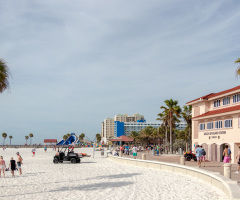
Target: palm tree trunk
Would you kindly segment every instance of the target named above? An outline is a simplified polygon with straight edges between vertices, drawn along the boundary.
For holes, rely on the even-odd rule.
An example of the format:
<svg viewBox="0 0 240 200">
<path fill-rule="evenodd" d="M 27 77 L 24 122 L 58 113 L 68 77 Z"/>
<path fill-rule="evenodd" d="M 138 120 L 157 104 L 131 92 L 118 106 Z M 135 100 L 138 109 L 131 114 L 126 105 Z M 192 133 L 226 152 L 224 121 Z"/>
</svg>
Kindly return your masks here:
<svg viewBox="0 0 240 200">
<path fill-rule="evenodd" d="M 192 150 L 191 137 L 191 126 L 189 124 L 189 146 L 190 152 Z"/>
<path fill-rule="evenodd" d="M 10 147 L 11 145 L 11 138 L 10 140 Z"/>
<path fill-rule="evenodd" d="M 171 113 L 170 116 L 170 151 L 171 155 L 173 152 L 172 149 L 173 151 L 172 146 L 172 122 Z"/>
<path fill-rule="evenodd" d="M 167 142 L 167 125 L 166 127 L 165 140 L 165 153 L 167 153 L 167 146 L 166 148 Z"/>
</svg>

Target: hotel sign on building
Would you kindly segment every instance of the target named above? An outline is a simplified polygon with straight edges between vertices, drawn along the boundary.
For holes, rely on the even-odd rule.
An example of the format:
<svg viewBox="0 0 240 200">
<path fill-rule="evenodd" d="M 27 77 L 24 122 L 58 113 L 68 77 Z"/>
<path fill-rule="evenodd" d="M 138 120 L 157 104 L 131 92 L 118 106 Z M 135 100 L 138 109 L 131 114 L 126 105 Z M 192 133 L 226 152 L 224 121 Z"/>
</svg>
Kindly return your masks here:
<svg viewBox="0 0 240 200">
<path fill-rule="evenodd" d="M 192 148 L 194 149 L 197 144 L 202 145 L 206 152 L 207 159 L 213 161 L 222 161 L 222 156 L 226 143 L 231 150 L 232 154 L 232 162 L 237 163 L 236 156 L 238 151 L 238 147 L 240 144 L 240 86 L 216 93 L 212 93 L 201 97 L 191 101 L 186 104 L 192 106 Z"/>
</svg>

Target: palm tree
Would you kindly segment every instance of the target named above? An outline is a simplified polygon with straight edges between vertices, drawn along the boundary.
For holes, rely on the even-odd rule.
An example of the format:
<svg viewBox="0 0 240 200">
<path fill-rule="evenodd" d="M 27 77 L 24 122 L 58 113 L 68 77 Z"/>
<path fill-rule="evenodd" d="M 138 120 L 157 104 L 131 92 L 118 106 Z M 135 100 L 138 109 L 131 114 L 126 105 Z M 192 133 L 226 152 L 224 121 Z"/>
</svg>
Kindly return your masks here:
<svg viewBox="0 0 240 200">
<path fill-rule="evenodd" d="M 161 142 L 161 139 L 163 139 L 165 135 L 164 130 L 165 129 L 161 126 L 160 125 L 157 129 L 157 136 L 160 143 Z M 160 144 L 159 142 L 159 146 Z"/>
<path fill-rule="evenodd" d="M 69 133 L 66 134 L 68 138 L 69 137 L 72 135 Z"/>
<path fill-rule="evenodd" d="M 98 143 L 100 143 L 101 139 L 101 135 L 100 134 L 96 134 L 96 138 Z"/>
<path fill-rule="evenodd" d="M 0 93 L 2 93 L 5 89 L 9 88 L 9 84 L 8 80 L 10 75 L 9 68 L 7 66 L 5 61 L 4 60 L 0 58 Z"/>
<path fill-rule="evenodd" d="M 168 141 L 168 131 L 169 119 L 168 114 L 165 109 L 163 112 L 158 114 L 159 118 L 155 119 L 158 120 L 159 120 L 163 122 L 161 126 L 163 127 L 161 128 L 165 130 L 165 147 L 166 147 L 166 145 Z M 165 148 L 165 154 L 167 151 L 167 149 Z"/>
<path fill-rule="evenodd" d="M 128 136 L 134 140 L 134 144 L 136 144 L 136 140 L 137 140 L 139 136 L 139 132 L 133 131 L 131 131 L 130 135 Z"/>
<path fill-rule="evenodd" d="M 11 144 L 11 140 L 13 137 L 14 136 L 9 136 L 10 142 L 10 146 Z"/>
<path fill-rule="evenodd" d="M 65 140 L 67 140 L 68 136 L 66 135 L 64 135 L 63 138 Z"/>
<path fill-rule="evenodd" d="M 166 100 L 164 101 L 167 107 L 163 106 L 161 106 L 161 109 L 164 109 L 164 111 L 167 115 L 169 117 L 169 121 L 170 137 L 170 153 L 173 153 L 173 147 L 172 134 L 172 130 L 174 122 L 174 120 L 180 117 L 181 109 L 178 105 L 178 101 L 177 100 L 169 99 L 171 100 Z"/>
<path fill-rule="evenodd" d="M 188 126 L 188 141 L 190 150 L 192 150 L 191 139 L 191 135 L 192 119 L 192 107 L 191 105 L 189 106 L 184 106 L 183 109 L 182 116 L 186 122 Z"/>
<path fill-rule="evenodd" d="M 83 140 L 85 136 L 85 134 L 83 133 L 79 136 L 79 140 L 82 141 L 83 141 Z"/>
<path fill-rule="evenodd" d="M 236 70 L 236 76 L 239 76 L 240 74 L 240 66 L 238 66 Z M 239 58 L 234 62 L 236 63 L 240 63 L 240 58 Z"/>
<path fill-rule="evenodd" d="M 25 136 L 26 143 L 27 145 L 27 141 L 29 138 L 29 136 Z"/>
<path fill-rule="evenodd" d="M 157 128 L 154 128 L 152 132 L 151 137 L 153 140 L 155 146 L 156 144 L 156 140 L 158 137 L 158 132 Z"/>
<path fill-rule="evenodd" d="M 140 137 L 144 142 L 145 140 L 148 145 L 150 141 L 150 139 L 154 138 L 153 137 L 153 134 L 155 130 L 156 129 L 150 126 L 147 126 L 147 127 L 141 130 L 140 135 Z"/>
<path fill-rule="evenodd" d="M 30 144 L 31 146 L 31 141 L 32 139 L 31 138 L 33 137 L 33 133 L 31 133 L 29 134 L 30 140 Z"/>
<path fill-rule="evenodd" d="M 2 133 L 2 137 L 4 138 L 3 142 L 3 146 L 4 146 L 6 137 L 7 137 L 7 133 L 3 132 L 5 133 Z"/>
</svg>

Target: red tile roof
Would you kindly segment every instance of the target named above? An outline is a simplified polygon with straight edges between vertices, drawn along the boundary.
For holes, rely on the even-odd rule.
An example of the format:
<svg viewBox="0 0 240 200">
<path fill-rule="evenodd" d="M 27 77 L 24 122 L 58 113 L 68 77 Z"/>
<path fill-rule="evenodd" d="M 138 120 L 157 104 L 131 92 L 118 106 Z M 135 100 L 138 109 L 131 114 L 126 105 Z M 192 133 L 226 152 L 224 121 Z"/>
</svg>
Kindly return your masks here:
<svg viewBox="0 0 240 200">
<path fill-rule="evenodd" d="M 201 97 L 188 102 L 187 103 L 187 104 L 192 102 L 197 101 L 201 99 L 206 99 L 206 100 L 211 97 L 211 96 L 215 94 L 216 93 L 211 93 L 207 95 Z"/>
<path fill-rule="evenodd" d="M 216 93 L 211 93 L 202 97 L 196 99 L 191 101 L 187 102 L 187 104 L 201 99 L 205 99 L 208 100 L 210 98 L 224 94 L 237 90 L 239 90 L 240 88 L 240 86 L 236 86 L 236 87 L 226 90 Z"/>
<path fill-rule="evenodd" d="M 110 140 L 113 142 L 121 141 L 124 142 L 133 142 L 133 139 L 124 135 L 121 136 L 115 139 Z"/>
<path fill-rule="evenodd" d="M 194 117 L 193 119 L 201 117 L 205 117 L 206 116 L 218 114 L 230 112 L 240 110 L 240 105 L 236 105 L 238 106 L 233 106 L 221 109 L 214 110 L 210 111 L 198 116 Z"/>
<path fill-rule="evenodd" d="M 44 139 L 44 143 L 57 143 L 57 139 Z"/>
</svg>

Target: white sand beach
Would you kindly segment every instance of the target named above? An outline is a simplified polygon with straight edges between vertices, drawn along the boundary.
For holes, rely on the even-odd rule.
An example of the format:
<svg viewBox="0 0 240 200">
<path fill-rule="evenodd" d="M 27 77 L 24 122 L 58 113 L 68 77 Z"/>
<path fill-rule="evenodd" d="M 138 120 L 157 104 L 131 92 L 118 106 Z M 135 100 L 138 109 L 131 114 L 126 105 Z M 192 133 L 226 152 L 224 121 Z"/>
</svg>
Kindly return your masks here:
<svg viewBox="0 0 240 200">
<path fill-rule="evenodd" d="M 36 149 L 36 157 L 32 157 L 31 149 L 12 149 L 8 148 L 4 152 L 1 148 L 0 152 L 8 166 L 11 155 L 16 159 L 16 152 L 19 151 L 23 158 L 23 166 L 22 164 L 23 175 L 19 177 L 19 172 L 16 170 L 16 177 L 12 179 L 10 171 L 6 171 L 6 177 L 0 179 L 0 200 L 19 200 L 23 199 L 48 200 L 48 199 L 55 200 L 79 199 L 86 200 L 105 200 L 136 199 L 140 200 L 151 199 L 171 200 L 176 199 L 180 199 L 184 200 L 189 199 L 199 200 L 206 199 L 228 199 L 224 193 L 212 186 L 194 178 L 156 169 L 150 169 L 132 166 L 116 163 L 100 156 L 100 152 L 95 152 L 95 158 L 91 157 L 82 159 L 80 164 L 72 164 L 67 162 L 60 164 L 53 164 L 53 157 L 56 152 L 50 149 L 45 153 L 43 149 Z M 93 148 L 83 148 L 81 149 L 75 149 L 75 152 L 84 152 L 92 155 Z"/>
</svg>

